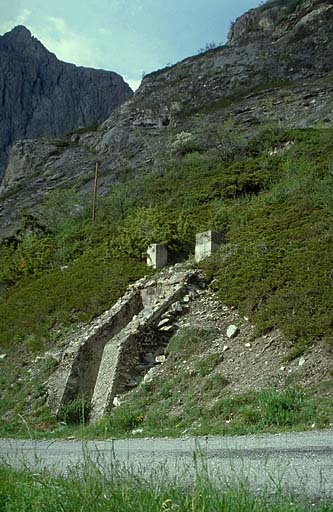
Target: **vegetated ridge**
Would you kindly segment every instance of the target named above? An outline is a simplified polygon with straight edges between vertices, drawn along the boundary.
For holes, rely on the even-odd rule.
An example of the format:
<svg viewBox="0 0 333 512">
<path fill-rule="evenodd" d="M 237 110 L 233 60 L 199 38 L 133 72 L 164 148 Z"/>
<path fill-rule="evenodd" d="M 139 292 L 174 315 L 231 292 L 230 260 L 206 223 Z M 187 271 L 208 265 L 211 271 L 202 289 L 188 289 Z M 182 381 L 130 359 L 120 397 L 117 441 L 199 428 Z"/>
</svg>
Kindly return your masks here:
<svg viewBox="0 0 333 512">
<path fill-rule="evenodd" d="M 248 12 L 234 23 L 227 44 L 146 76 L 137 92 L 94 131 L 73 133 L 63 138 L 20 141 L 13 147 L 1 191 L 2 211 L 0 262 L 2 297 L 0 301 L 1 343 L 3 350 L 2 432 L 11 433 L 24 430 L 23 417 L 41 430 L 55 429 L 53 436 L 65 433 L 50 415 L 46 403 L 46 380 L 59 362 L 59 354 L 66 346 L 66 333 L 85 324 L 111 306 L 124 292 L 128 284 L 149 272 L 143 260 L 148 243 L 166 243 L 173 262 L 193 255 L 195 233 L 213 228 L 224 232 L 226 242 L 216 256 L 203 264 L 202 269 L 211 288 L 206 299 L 216 310 L 216 325 L 209 320 L 209 305 L 200 317 L 201 329 L 194 321 L 197 301 L 170 342 L 165 366 L 150 384 L 132 392 L 100 426 L 86 431 L 88 435 L 123 435 L 142 428 L 144 433 L 176 435 L 188 429 L 194 433 L 225 432 L 235 433 L 294 428 L 328 427 L 332 422 L 332 274 L 333 158 L 332 97 L 333 7 L 330 1 L 273 1 Z M 91 223 L 91 193 L 96 160 L 100 161 L 96 224 Z M 66 423 L 89 414 L 83 397 L 62 413 Z M 240 335 L 223 353 L 228 322 L 240 321 Z M 257 354 L 268 365 L 258 382 L 248 363 L 259 371 Z M 216 299 L 229 310 L 219 310 Z"/>
<path fill-rule="evenodd" d="M 49 52 L 24 26 L 17 26 L 9 32 L 0 37 L 0 91 L 1 103 L 0 126 L 0 182 L 7 164 L 9 149 L 16 140 L 42 136 L 53 136 L 62 135 L 75 128 L 91 126 L 99 124 L 109 116 L 113 110 L 132 95 L 132 91 L 119 74 L 114 72 L 85 68 L 59 61 L 54 54 Z"/>
</svg>

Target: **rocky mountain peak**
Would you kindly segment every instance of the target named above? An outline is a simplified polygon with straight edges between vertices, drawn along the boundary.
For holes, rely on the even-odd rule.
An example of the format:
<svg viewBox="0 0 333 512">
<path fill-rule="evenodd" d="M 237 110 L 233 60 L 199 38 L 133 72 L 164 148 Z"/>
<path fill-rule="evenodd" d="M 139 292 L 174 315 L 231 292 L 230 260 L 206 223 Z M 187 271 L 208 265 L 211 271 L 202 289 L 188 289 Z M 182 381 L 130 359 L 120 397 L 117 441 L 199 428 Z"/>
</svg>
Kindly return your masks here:
<svg viewBox="0 0 333 512">
<path fill-rule="evenodd" d="M 32 35 L 29 29 L 23 25 L 19 25 L 14 27 L 11 31 L 4 34 L 4 38 L 11 41 L 15 43 L 26 43 L 32 40 Z"/>
<path fill-rule="evenodd" d="M 55 55 L 47 50 L 40 41 L 31 34 L 30 30 L 21 24 L 0 37 L 0 182 L 7 163 L 9 149 L 16 140 L 34 137 L 62 135 L 72 130 L 98 124 L 105 120 L 115 109 L 132 95 L 131 89 L 116 72 L 79 67 L 60 61 Z"/>
<path fill-rule="evenodd" d="M 50 59 L 57 60 L 55 55 L 47 50 L 39 40 L 35 37 L 34 37 L 29 29 L 23 25 L 18 25 L 11 30 L 0 37 L 0 52 L 11 53 L 13 60 L 13 66 L 15 66 L 15 60 L 18 59 L 27 58 L 36 62 L 43 62 Z M 6 58 L 4 54 L 4 59 Z"/>
<path fill-rule="evenodd" d="M 42 48 L 46 54 L 47 50 L 38 39 L 34 37 L 29 29 L 23 25 L 16 26 L 10 31 L 6 33 L 2 36 L 0 36 L 0 48 L 3 50 L 7 49 L 8 50 L 18 52 L 31 53 L 32 49 Z"/>
</svg>

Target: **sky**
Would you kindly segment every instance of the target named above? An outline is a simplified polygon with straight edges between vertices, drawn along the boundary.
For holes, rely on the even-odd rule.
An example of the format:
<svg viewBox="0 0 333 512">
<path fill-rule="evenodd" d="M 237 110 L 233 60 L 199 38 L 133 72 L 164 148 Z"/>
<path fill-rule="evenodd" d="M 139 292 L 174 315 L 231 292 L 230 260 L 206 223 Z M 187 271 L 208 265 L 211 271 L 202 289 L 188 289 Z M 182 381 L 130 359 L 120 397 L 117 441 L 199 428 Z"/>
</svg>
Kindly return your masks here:
<svg viewBox="0 0 333 512">
<path fill-rule="evenodd" d="M 7 32 L 17 25 L 24 25 L 52 52 L 61 60 L 83 66 L 115 71 L 122 75 L 134 90 L 138 87 L 144 74 L 177 62 L 196 53 L 207 44 L 213 42 L 221 44 L 225 42 L 231 22 L 249 9 L 262 3 L 257 0 L 9 0 L 0 0 L 0 34 Z"/>
</svg>

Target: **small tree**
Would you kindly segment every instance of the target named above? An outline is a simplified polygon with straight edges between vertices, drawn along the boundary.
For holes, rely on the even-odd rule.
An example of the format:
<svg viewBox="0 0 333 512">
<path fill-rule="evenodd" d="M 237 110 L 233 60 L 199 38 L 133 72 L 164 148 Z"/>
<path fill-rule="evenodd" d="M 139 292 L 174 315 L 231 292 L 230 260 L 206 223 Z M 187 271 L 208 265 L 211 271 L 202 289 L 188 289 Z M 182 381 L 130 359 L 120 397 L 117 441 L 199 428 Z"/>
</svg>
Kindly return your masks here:
<svg viewBox="0 0 333 512">
<path fill-rule="evenodd" d="M 243 134 L 238 127 L 235 127 L 233 120 L 230 118 L 219 125 L 212 127 L 208 130 L 210 142 L 216 150 L 220 158 L 224 162 L 231 162 L 235 157 L 235 155 L 240 155 L 244 152 L 246 145 L 246 140 Z"/>
<path fill-rule="evenodd" d="M 221 45 L 217 43 L 213 41 L 211 42 L 206 43 L 206 45 L 198 50 L 198 54 L 204 53 L 210 50 L 217 48 L 217 47 Z"/>
</svg>

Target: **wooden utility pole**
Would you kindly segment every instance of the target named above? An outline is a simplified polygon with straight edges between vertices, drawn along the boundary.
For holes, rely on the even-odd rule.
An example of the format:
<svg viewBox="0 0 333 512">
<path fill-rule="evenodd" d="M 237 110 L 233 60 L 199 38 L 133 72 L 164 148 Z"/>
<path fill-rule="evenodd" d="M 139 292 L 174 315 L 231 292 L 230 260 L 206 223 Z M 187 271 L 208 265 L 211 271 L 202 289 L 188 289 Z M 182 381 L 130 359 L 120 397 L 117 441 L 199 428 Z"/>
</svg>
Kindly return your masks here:
<svg viewBox="0 0 333 512">
<path fill-rule="evenodd" d="M 96 160 L 95 174 L 94 187 L 93 194 L 93 198 L 92 217 L 92 223 L 95 224 L 96 216 L 96 199 L 97 193 L 98 177 L 100 162 Z"/>
</svg>

